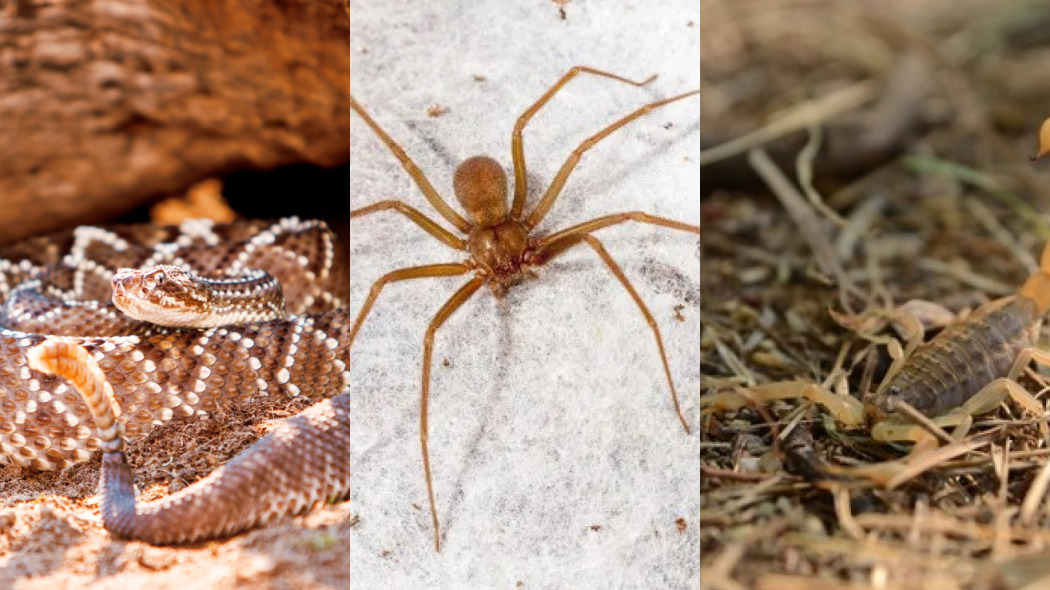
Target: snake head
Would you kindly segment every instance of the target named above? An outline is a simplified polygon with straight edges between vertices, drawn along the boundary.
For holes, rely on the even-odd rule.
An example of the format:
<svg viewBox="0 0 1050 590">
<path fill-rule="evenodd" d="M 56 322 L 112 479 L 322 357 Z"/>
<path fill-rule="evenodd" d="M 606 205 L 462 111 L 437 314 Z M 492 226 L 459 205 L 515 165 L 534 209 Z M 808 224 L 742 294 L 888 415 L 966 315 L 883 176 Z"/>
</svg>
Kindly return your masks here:
<svg viewBox="0 0 1050 590">
<path fill-rule="evenodd" d="M 136 319 L 161 326 L 177 328 L 206 328 L 271 320 L 284 317 L 285 311 L 283 292 L 279 281 L 267 272 L 256 269 L 245 269 L 240 275 L 218 278 L 201 277 L 176 266 L 160 265 L 141 270 L 121 269 L 114 274 L 112 281 L 114 305 L 124 313 Z"/>
<path fill-rule="evenodd" d="M 195 276 L 178 267 L 167 265 L 160 265 L 145 270 L 121 269 L 114 274 L 112 281 L 113 292 L 112 299 L 115 306 L 129 316 L 156 324 L 171 327 L 201 327 L 195 320 L 211 303 L 209 295 L 196 287 Z"/>
</svg>

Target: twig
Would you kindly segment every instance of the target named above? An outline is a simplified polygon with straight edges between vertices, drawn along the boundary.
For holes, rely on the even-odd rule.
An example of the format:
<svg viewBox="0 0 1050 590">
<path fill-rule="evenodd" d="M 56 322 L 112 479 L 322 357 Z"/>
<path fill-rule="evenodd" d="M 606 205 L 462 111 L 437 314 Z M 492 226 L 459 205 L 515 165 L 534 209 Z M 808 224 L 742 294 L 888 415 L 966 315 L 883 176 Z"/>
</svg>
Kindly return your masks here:
<svg viewBox="0 0 1050 590">
<path fill-rule="evenodd" d="M 1002 296 L 1016 292 L 1016 287 L 977 274 L 956 264 L 946 263 L 937 259 L 921 258 L 915 262 L 919 269 L 932 273 L 944 275 L 957 280 L 962 283 L 991 295 Z"/>
<path fill-rule="evenodd" d="M 1050 462 L 1043 463 L 1043 465 L 1028 490 L 1021 505 L 1019 516 L 1019 522 L 1024 525 L 1029 526 L 1034 525 L 1037 517 L 1037 511 L 1040 505 L 1046 496 L 1047 490 L 1050 485 Z"/>
<path fill-rule="evenodd" d="M 813 185 L 813 162 L 820 150 L 822 138 L 821 127 L 812 123 L 809 127 L 809 136 L 806 144 L 799 153 L 796 162 L 796 172 L 800 186 L 814 208 L 838 226 L 843 227 L 847 226 L 847 221 L 825 203 L 823 198 Z"/>
<path fill-rule="evenodd" d="M 968 441 L 962 441 L 936 449 L 915 457 L 909 457 L 908 462 L 904 464 L 904 468 L 886 483 L 886 488 L 892 489 L 930 469 L 951 459 L 971 452 L 989 443 L 987 439 L 980 438 Z"/>
<path fill-rule="evenodd" d="M 1021 263 L 1029 273 L 1033 273 L 1040 267 L 1034 256 L 1014 238 L 1012 234 L 1001 224 L 993 213 L 982 203 L 978 200 L 973 198 L 967 198 L 962 202 L 970 211 L 975 219 L 983 226 L 990 235 L 1005 246 Z"/>
<path fill-rule="evenodd" d="M 699 156 L 700 166 L 728 158 L 765 144 L 777 138 L 802 129 L 815 122 L 830 119 L 838 115 L 855 109 L 871 100 L 875 97 L 878 86 L 873 80 L 866 80 L 852 85 L 815 100 L 801 104 L 765 126 L 750 133 L 701 152 Z"/>
<path fill-rule="evenodd" d="M 778 198 L 798 228 L 803 238 L 807 242 L 822 273 L 830 277 L 834 277 L 841 290 L 852 291 L 856 290 L 851 281 L 842 268 L 830 240 L 828 229 L 770 158 L 760 147 L 749 152 L 749 162 Z"/>
</svg>

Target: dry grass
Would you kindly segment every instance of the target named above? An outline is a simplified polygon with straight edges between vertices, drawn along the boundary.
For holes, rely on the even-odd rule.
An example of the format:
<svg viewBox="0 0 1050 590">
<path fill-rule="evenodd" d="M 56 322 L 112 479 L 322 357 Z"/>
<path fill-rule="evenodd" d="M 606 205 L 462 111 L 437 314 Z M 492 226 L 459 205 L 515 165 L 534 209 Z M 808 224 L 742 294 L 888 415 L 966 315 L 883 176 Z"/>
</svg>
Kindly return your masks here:
<svg viewBox="0 0 1050 590">
<path fill-rule="evenodd" d="M 814 121 L 881 129 L 902 139 L 886 158 L 872 158 L 870 143 L 833 144 L 820 156 L 703 167 L 700 308 L 705 330 L 700 360 L 706 393 L 801 379 L 858 396 L 878 386 L 901 331 L 915 328 L 894 310 L 913 298 L 938 304 L 911 304 L 929 329 L 944 323 L 941 306 L 958 314 L 1013 291 L 1031 271 L 1049 233 L 1050 172 L 1024 158 L 1035 150 L 1035 132 L 1050 106 L 1050 75 L 1040 77 L 1050 56 L 1050 38 L 1036 24 L 1050 18 L 1043 4 L 986 2 L 862 3 L 704 0 L 704 81 L 705 162 L 743 160 L 743 147 L 763 146 L 796 130 L 803 135 Z M 899 458 L 909 449 L 871 440 L 867 431 L 844 431 L 823 410 L 798 401 L 754 402 L 748 407 L 705 417 L 701 513 L 688 523 L 704 534 L 702 588 L 1011 588 L 1050 582 L 1050 514 L 1046 500 L 1050 471 L 1047 417 L 1027 415 L 1011 402 L 980 418 L 969 436 L 922 457 L 894 488 L 806 478 L 804 466 L 782 467 L 793 443 L 827 463 L 855 468 Z M 1028 376 L 1021 382 L 1046 405 L 1047 394 Z M 793 442 L 793 431 L 811 432 L 813 444 Z M 777 169 L 787 177 L 766 188 Z M 910 59 L 919 73 L 901 73 Z"/>
</svg>

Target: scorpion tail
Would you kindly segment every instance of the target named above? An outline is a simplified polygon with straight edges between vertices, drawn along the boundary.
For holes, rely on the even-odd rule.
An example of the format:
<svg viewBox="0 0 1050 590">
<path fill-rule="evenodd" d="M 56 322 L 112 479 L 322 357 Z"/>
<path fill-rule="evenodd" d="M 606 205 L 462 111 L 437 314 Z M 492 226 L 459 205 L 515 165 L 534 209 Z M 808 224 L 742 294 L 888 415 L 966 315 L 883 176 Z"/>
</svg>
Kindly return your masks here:
<svg viewBox="0 0 1050 590">
<path fill-rule="evenodd" d="M 1034 274 L 1029 277 L 1020 290 L 1019 295 L 1028 298 L 1034 302 L 1038 310 L 1039 315 L 1045 314 L 1050 308 L 1050 241 L 1044 248 L 1040 262 L 1040 268 Z"/>
</svg>

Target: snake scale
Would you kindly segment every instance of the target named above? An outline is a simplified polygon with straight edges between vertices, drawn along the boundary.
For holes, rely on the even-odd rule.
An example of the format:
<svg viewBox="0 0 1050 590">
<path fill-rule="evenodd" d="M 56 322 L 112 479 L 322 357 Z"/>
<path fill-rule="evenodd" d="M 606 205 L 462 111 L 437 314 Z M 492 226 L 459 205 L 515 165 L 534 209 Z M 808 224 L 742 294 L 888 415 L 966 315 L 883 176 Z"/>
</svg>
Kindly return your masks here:
<svg viewBox="0 0 1050 590">
<path fill-rule="evenodd" d="M 279 425 L 266 437 L 203 480 L 155 503 L 136 504 L 130 470 L 122 481 L 102 481 L 125 489 L 123 516 L 110 527 L 111 501 L 103 501 L 107 527 L 117 534 L 157 544 L 187 543 L 231 534 L 264 523 L 280 515 L 299 513 L 319 501 L 338 499 L 350 485 L 347 462 L 340 460 L 348 438 L 346 385 L 349 332 L 355 315 L 343 305 L 342 277 L 331 234 L 323 223 L 290 218 L 271 223 L 244 221 L 222 226 L 196 221 L 173 227 L 138 225 L 109 228 L 82 227 L 70 232 L 34 239 L 0 249 L 0 296 L 21 305 L 5 310 L 5 319 L 18 328 L 0 330 L 0 459 L 39 469 L 61 469 L 86 460 L 101 446 L 89 408 L 66 380 L 29 368 L 27 351 L 48 340 L 69 343 L 89 354 L 113 389 L 127 437 L 134 441 L 165 422 L 217 410 L 221 405 L 263 395 L 288 395 L 323 400 Z M 261 268 L 282 281 L 289 318 L 259 323 L 202 330 L 165 331 L 123 320 L 110 323 L 77 314 L 78 307 L 96 317 L 108 318 L 109 281 L 117 267 L 146 267 L 168 263 L 204 273 Z M 48 298 L 68 300 L 69 307 L 58 314 L 47 308 Z M 25 326 L 59 335 L 31 334 Z"/>
</svg>

